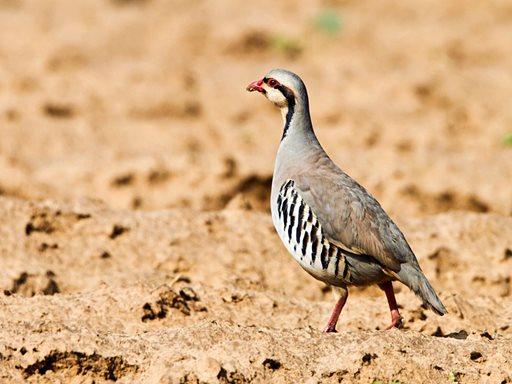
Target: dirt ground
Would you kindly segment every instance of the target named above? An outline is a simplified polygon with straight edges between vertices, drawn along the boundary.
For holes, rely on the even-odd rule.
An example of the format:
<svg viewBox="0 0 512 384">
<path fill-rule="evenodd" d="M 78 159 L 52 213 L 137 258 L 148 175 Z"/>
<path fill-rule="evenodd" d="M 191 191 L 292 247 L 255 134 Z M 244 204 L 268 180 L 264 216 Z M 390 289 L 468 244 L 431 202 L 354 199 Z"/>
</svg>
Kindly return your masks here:
<svg viewBox="0 0 512 384">
<path fill-rule="evenodd" d="M 512 3 L 508 1 L 385 1 L 353 0 L 297 1 L 173 0 L 0 0 L 0 383 L 8 383 L 376 383 L 512 383 L 512 147 L 502 140 L 512 129 Z M 283 247 L 272 226 L 268 206 L 274 157 L 282 131 L 281 114 L 262 97 L 245 91 L 245 86 L 276 66 L 299 72 L 308 87 L 315 129 L 327 152 L 339 165 L 371 191 L 400 226 L 450 314 L 440 317 L 425 309 L 406 287 L 394 284 L 405 326 L 385 332 L 390 315 L 384 294 L 378 288 L 352 289 L 335 335 L 320 332 L 335 304 L 328 289 L 302 271 Z"/>
</svg>

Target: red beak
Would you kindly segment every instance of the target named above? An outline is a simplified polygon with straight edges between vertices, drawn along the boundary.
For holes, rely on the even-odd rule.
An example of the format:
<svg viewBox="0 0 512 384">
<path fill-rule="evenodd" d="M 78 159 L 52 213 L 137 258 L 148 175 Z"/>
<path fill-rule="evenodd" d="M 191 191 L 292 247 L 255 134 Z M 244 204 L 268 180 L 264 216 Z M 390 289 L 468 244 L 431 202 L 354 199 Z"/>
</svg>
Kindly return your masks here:
<svg viewBox="0 0 512 384">
<path fill-rule="evenodd" d="M 246 90 L 250 92 L 255 91 L 261 92 L 265 92 L 265 90 L 262 86 L 263 84 L 263 80 L 259 80 L 251 83 L 247 86 Z"/>
</svg>

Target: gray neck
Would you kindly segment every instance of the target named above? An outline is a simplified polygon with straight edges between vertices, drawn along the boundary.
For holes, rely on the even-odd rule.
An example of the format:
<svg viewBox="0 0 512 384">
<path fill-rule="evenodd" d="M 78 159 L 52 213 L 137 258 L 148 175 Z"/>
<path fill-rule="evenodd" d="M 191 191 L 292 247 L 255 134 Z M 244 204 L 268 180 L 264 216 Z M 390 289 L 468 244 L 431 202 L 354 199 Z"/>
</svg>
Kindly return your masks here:
<svg viewBox="0 0 512 384">
<path fill-rule="evenodd" d="M 317 160 L 326 156 L 313 130 L 307 102 L 305 103 L 296 103 L 293 113 L 289 113 L 288 108 L 282 108 L 281 110 L 285 123 L 285 131 L 278 149 L 275 163 L 272 187 L 272 201 L 275 201 L 275 196 L 283 182 L 300 174 L 304 171 L 308 164 L 316 164 Z"/>
<path fill-rule="evenodd" d="M 283 134 L 278 151 L 278 160 L 288 162 L 295 161 L 302 162 L 307 156 L 320 152 L 324 152 L 314 132 L 309 111 L 307 96 L 297 100 L 293 103 L 286 107 L 281 108 L 281 112 L 284 120 L 284 127 Z"/>
</svg>

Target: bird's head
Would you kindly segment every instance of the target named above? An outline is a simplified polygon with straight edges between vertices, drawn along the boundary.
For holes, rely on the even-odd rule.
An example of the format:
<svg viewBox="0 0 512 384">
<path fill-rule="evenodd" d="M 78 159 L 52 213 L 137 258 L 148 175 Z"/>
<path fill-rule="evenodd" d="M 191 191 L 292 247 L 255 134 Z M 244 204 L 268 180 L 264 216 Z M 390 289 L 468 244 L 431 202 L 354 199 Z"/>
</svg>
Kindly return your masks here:
<svg viewBox="0 0 512 384">
<path fill-rule="evenodd" d="M 261 93 L 275 105 L 281 108 L 286 108 L 293 107 L 300 100 L 304 98 L 307 100 L 307 96 L 305 87 L 301 79 L 295 74 L 289 71 L 282 69 L 274 69 L 268 73 L 263 79 L 255 81 L 249 84 L 246 89 L 250 92 L 257 91 Z"/>
</svg>

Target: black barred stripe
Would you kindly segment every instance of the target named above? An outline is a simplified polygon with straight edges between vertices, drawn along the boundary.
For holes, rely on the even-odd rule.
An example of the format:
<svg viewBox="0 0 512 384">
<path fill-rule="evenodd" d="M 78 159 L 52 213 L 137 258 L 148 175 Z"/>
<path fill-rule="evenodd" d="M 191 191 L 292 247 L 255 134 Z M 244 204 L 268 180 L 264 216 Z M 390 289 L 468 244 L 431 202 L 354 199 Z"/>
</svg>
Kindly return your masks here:
<svg viewBox="0 0 512 384">
<path fill-rule="evenodd" d="M 311 209 L 309 209 L 307 220 L 308 221 L 306 222 L 313 223 L 313 214 Z"/>
<path fill-rule="evenodd" d="M 348 275 L 349 270 L 348 267 L 348 262 L 346 257 L 344 257 L 344 267 L 342 273 L 342 278 L 345 280 L 347 280 L 348 277 L 350 282 L 350 277 Z"/>
<path fill-rule="evenodd" d="M 292 203 L 290 209 L 290 213 L 289 211 L 290 216 L 289 218 L 290 220 L 288 228 L 288 238 L 290 242 L 292 239 L 292 232 L 295 222 L 295 217 L 293 213 L 293 209 L 295 205 L 296 204 Z M 286 227 L 285 225 L 285 229 L 286 231 Z"/>
<path fill-rule="evenodd" d="M 297 204 L 297 201 L 299 197 L 297 193 L 296 193 L 293 189 L 291 193 L 292 195 L 292 202 L 294 208 Z M 291 211 L 292 215 L 294 213 L 294 209 L 292 209 Z"/>
<path fill-rule="evenodd" d="M 341 251 L 338 247 L 335 255 L 334 274 L 336 277 L 338 276 L 339 268 L 340 257 L 343 255 L 341 255 Z"/>
<path fill-rule="evenodd" d="M 293 196 L 291 202 L 290 201 L 289 215 L 292 217 L 294 217 L 294 213 L 296 204 L 295 200 L 295 196 Z"/>
<path fill-rule="evenodd" d="M 290 241 L 292 238 L 292 234 L 296 219 L 295 214 L 295 208 L 297 204 L 297 200 L 298 196 L 297 194 L 293 189 L 291 192 L 291 202 L 289 210 L 290 221 L 288 229 L 288 237 Z M 286 231 L 286 226 L 285 229 Z"/>
<path fill-rule="evenodd" d="M 318 233 L 319 229 L 317 226 L 313 226 L 311 227 L 311 232 L 312 236 L 317 237 L 322 235 Z"/>
<path fill-rule="evenodd" d="M 283 201 L 281 195 L 282 194 L 279 194 L 277 200 L 278 215 L 281 220 L 283 215 L 282 207 Z"/>
<path fill-rule="evenodd" d="M 283 201 L 283 217 L 284 229 L 286 230 L 288 218 L 288 199 L 284 198 Z"/>
<path fill-rule="evenodd" d="M 311 251 L 311 263 L 314 264 L 318 251 L 318 242 L 319 244 L 317 229 L 314 225 L 311 229 L 312 248 Z"/>
<path fill-rule="evenodd" d="M 283 185 L 281 189 L 282 193 L 283 191 L 285 195 L 290 186 L 292 186 L 294 183 L 295 182 L 291 179 L 289 180 L 284 184 Z"/>
<path fill-rule="evenodd" d="M 306 232 L 304 233 L 304 237 L 302 241 L 302 255 L 305 256 L 307 255 L 307 246 L 309 242 L 309 234 L 310 233 Z"/>
<path fill-rule="evenodd" d="M 328 253 L 327 246 L 323 245 L 325 246 L 322 249 L 321 256 L 320 254 L 320 259 L 322 266 L 323 269 L 326 269 L 328 265 Z"/>
<path fill-rule="evenodd" d="M 298 216 L 297 214 L 298 221 L 296 229 L 296 242 L 299 243 L 300 243 L 301 231 L 302 227 L 301 223 L 303 223 L 303 215 L 305 207 L 305 205 L 302 199 L 301 200 L 299 203 Z"/>
</svg>

